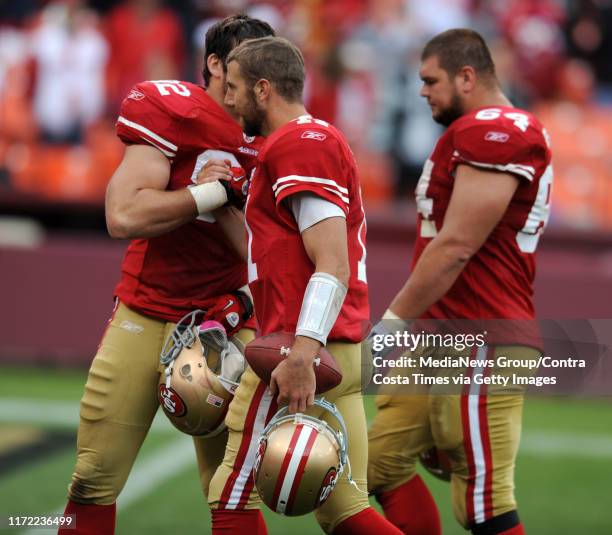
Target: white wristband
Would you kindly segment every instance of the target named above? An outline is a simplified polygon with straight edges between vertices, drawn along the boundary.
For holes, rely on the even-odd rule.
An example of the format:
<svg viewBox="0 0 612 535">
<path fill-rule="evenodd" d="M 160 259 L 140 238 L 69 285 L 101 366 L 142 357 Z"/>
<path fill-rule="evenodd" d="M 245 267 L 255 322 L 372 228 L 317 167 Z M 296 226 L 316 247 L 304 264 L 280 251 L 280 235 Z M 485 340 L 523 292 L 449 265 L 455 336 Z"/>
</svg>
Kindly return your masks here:
<svg viewBox="0 0 612 535">
<path fill-rule="evenodd" d="M 315 339 L 325 345 L 329 334 L 336 321 L 345 298 L 348 289 L 335 277 L 327 273 L 320 272 L 312 274 L 305 292 L 295 334 Z"/>
<path fill-rule="evenodd" d="M 227 203 L 228 199 L 226 190 L 219 181 L 212 182 L 203 184 L 191 185 L 187 188 L 195 200 L 197 208 L 199 214 L 207 213 L 220 207 Z"/>
</svg>

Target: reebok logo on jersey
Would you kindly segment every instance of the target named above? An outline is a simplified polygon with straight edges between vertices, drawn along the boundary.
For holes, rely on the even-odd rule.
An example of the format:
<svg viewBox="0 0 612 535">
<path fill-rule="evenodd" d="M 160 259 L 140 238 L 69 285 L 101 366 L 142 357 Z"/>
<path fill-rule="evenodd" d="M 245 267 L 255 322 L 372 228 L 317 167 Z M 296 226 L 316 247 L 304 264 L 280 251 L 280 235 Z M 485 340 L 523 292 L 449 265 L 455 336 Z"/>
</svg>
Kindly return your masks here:
<svg viewBox="0 0 612 535">
<path fill-rule="evenodd" d="M 325 133 L 320 132 L 307 130 L 302 133 L 301 138 L 306 139 L 311 139 L 319 141 L 324 141 L 327 137 Z"/>
<path fill-rule="evenodd" d="M 247 136 L 244 132 L 243 134 L 243 138 L 245 142 L 250 144 L 251 142 L 252 144 L 255 139 L 255 136 Z"/>
<path fill-rule="evenodd" d="M 145 98 L 145 94 L 135 89 L 132 89 L 129 94 L 127 98 L 137 100 L 141 100 Z"/>
<path fill-rule="evenodd" d="M 506 133 L 502 132 L 490 131 L 488 132 L 487 132 L 484 139 L 487 141 L 491 141 L 495 142 L 504 143 L 509 139 L 510 135 Z"/>
</svg>

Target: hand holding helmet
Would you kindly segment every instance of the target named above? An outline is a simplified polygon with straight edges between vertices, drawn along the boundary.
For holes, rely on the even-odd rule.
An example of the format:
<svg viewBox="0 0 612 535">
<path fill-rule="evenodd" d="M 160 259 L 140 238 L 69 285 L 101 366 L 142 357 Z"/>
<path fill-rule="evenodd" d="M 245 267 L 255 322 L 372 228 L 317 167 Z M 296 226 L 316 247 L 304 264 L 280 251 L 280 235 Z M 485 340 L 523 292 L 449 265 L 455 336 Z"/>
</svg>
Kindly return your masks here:
<svg viewBox="0 0 612 535">
<path fill-rule="evenodd" d="M 253 474 L 256 488 L 262 500 L 269 508 L 278 513 L 289 516 L 296 516 L 306 514 L 321 506 L 329 497 L 347 465 L 349 469 L 349 481 L 355 485 L 350 474 L 350 465 L 347 454 L 348 448 L 346 427 L 343 418 L 335 406 L 322 398 L 314 400 L 314 405 L 323 409 L 332 415 L 337 420 L 339 429 L 335 429 L 323 420 L 303 413 L 289 414 L 287 405 L 280 409 L 269 422 L 260 436 Z"/>
</svg>

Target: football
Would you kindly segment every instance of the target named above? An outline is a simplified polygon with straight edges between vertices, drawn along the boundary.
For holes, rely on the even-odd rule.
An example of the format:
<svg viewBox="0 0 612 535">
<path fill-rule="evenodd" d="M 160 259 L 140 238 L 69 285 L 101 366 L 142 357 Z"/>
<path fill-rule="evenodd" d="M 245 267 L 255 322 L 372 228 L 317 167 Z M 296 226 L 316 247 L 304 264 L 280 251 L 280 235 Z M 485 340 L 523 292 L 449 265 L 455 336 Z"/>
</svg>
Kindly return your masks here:
<svg viewBox="0 0 612 535">
<path fill-rule="evenodd" d="M 245 353 L 246 359 L 253 370 L 265 383 L 269 384 L 272 372 L 279 363 L 289 355 L 290 349 L 294 342 L 295 334 L 287 332 L 276 332 L 254 339 L 246 346 Z M 316 382 L 316 394 L 321 394 L 337 386 L 342 381 L 342 374 L 334 358 L 323 346 L 314 362 Z"/>
<path fill-rule="evenodd" d="M 426 470 L 437 478 L 443 481 L 450 481 L 451 477 L 451 462 L 447 454 L 443 451 L 435 447 L 433 447 L 428 450 L 423 452 L 418 456 L 421 463 Z"/>
</svg>

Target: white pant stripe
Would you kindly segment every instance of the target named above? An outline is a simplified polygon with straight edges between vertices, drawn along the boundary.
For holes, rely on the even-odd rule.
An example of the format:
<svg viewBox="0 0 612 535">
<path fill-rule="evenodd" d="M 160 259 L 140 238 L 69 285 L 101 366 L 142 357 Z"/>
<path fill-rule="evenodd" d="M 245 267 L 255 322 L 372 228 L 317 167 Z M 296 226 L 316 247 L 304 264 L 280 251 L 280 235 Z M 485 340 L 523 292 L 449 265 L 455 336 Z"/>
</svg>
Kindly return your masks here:
<svg viewBox="0 0 612 535">
<path fill-rule="evenodd" d="M 469 428 L 474 460 L 475 476 L 474 493 L 473 500 L 475 523 L 485 522 L 484 492 L 486 469 L 486 464 L 480 429 L 479 400 L 480 390 L 480 385 L 472 383 L 470 387 L 470 392 L 468 404 Z M 487 346 L 479 347 L 477 351 L 476 359 L 482 361 L 486 359 L 487 353 Z M 474 368 L 474 375 L 483 373 L 484 369 L 482 367 Z"/>
<path fill-rule="evenodd" d="M 252 471 L 257 451 L 259 437 L 265 426 L 265 421 L 272 399 L 272 395 L 267 387 L 259 403 L 252 432 L 248 449 L 239 474 L 232 489 L 226 508 L 229 509 L 236 509 L 238 505 L 246 483 L 251 476 Z"/>
</svg>

